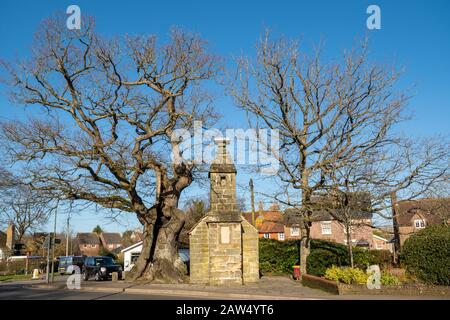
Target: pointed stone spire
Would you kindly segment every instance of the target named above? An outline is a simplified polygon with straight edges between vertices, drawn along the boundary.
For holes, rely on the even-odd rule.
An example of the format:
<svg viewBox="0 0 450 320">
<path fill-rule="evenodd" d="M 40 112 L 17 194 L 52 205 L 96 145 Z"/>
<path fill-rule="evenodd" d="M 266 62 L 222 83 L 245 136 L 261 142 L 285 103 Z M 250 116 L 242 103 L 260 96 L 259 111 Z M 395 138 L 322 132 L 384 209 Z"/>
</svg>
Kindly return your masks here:
<svg viewBox="0 0 450 320">
<path fill-rule="evenodd" d="M 228 139 L 221 138 L 215 140 L 217 147 L 216 157 L 212 163 L 209 172 L 209 176 L 211 185 L 210 200 L 211 211 L 220 212 L 237 212 L 236 195 L 236 169 L 226 149 L 226 145 L 230 143 Z"/>
</svg>

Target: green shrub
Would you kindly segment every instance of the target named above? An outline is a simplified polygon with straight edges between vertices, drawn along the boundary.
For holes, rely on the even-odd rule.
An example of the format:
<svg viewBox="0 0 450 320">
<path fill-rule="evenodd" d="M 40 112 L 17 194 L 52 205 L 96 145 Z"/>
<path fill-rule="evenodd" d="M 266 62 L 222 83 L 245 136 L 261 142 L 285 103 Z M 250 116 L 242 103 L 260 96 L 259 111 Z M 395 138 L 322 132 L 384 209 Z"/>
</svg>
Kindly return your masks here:
<svg viewBox="0 0 450 320">
<path fill-rule="evenodd" d="M 325 249 L 319 248 L 312 250 L 310 254 L 307 258 L 307 273 L 312 275 L 319 276 L 323 276 L 328 268 L 334 265 L 338 265 L 338 256 L 332 252 Z"/>
<path fill-rule="evenodd" d="M 101 247 L 99 251 L 99 256 L 105 256 L 110 257 L 115 260 L 117 260 L 117 255 L 116 255 L 107 249 L 103 247 Z"/>
<path fill-rule="evenodd" d="M 387 272 L 382 272 L 380 281 L 382 285 L 399 285 L 400 283 L 399 279 L 395 276 Z"/>
<path fill-rule="evenodd" d="M 261 238 L 259 247 L 260 253 L 260 270 L 262 274 L 292 274 L 292 266 L 299 264 L 299 240 L 282 241 Z M 329 241 L 313 239 L 310 244 L 311 252 L 307 259 L 307 264 L 306 268 L 309 275 L 323 276 L 326 270 L 333 265 L 340 266 L 349 266 L 350 263 L 347 246 Z M 375 250 L 369 250 L 358 248 L 353 248 L 355 266 L 365 270 L 368 265 L 377 264 L 382 268 L 389 265 L 391 260 L 391 253 Z"/>
<path fill-rule="evenodd" d="M 442 225 L 432 225 L 412 235 L 405 242 L 401 254 L 401 263 L 405 266 L 408 273 L 427 283 L 439 285 L 450 285 L 450 226 Z"/>
<path fill-rule="evenodd" d="M 337 265 L 340 266 L 348 265 L 350 264 L 347 246 L 333 242 L 323 240 L 319 240 L 313 239 L 315 240 L 311 240 L 311 252 L 312 252 L 317 249 L 321 249 L 326 250 L 334 254 L 335 258 L 337 261 Z"/>
<path fill-rule="evenodd" d="M 298 241 L 285 241 L 281 242 L 276 240 L 261 238 L 259 244 L 260 272 L 263 274 L 292 274 L 293 270 L 292 267 L 299 263 L 299 254 Z"/>
<path fill-rule="evenodd" d="M 332 266 L 332 267 L 326 270 L 325 274 L 325 278 L 331 280 L 347 284 L 366 284 L 368 276 L 363 270 L 357 268 L 343 267 Z"/>
<path fill-rule="evenodd" d="M 378 265 L 382 269 L 387 268 L 392 266 L 392 253 L 387 250 L 369 250 L 362 248 L 354 247 L 353 252 L 354 266 L 361 269 L 365 269 L 371 265 Z"/>
</svg>

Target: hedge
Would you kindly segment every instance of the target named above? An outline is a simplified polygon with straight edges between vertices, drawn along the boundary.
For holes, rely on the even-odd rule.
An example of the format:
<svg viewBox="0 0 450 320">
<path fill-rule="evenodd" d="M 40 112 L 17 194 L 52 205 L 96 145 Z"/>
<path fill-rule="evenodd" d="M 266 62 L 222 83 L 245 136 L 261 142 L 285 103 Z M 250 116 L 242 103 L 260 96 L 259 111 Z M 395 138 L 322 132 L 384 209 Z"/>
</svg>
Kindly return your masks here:
<svg viewBox="0 0 450 320">
<path fill-rule="evenodd" d="M 292 274 L 292 267 L 299 263 L 299 240 L 293 240 L 280 242 L 276 240 L 260 238 L 260 270 L 262 274 Z M 312 275 L 319 276 L 323 276 L 326 270 L 333 265 L 338 266 L 350 266 L 347 246 L 340 244 L 322 240 L 311 240 L 311 252 L 307 259 L 307 272 Z M 391 263 L 391 256 L 390 252 L 384 252 L 376 250 L 369 250 L 358 248 L 353 248 L 355 266 L 365 270 L 369 264 L 378 264 L 381 268 L 385 267 Z"/>
<path fill-rule="evenodd" d="M 450 285 L 450 226 L 444 225 L 432 225 L 410 236 L 405 242 L 401 252 L 400 261 L 405 266 L 408 273 L 429 284 L 444 285 Z"/>
<path fill-rule="evenodd" d="M 292 267 L 299 263 L 299 241 L 285 241 L 281 242 L 276 240 L 261 238 L 259 244 L 260 272 L 263 274 L 281 274 L 292 273 Z"/>
</svg>

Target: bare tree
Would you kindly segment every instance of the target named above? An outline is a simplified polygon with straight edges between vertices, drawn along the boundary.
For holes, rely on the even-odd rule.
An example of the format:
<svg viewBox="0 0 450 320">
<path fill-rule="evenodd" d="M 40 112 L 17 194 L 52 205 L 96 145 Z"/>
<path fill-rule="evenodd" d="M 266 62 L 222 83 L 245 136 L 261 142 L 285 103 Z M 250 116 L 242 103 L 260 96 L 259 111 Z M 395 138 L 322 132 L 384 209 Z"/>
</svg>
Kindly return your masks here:
<svg viewBox="0 0 450 320">
<path fill-rule="evenodd" d="M 58 199 L 85 201 L 113 211 L 134 213 L 143 226 L 143 250 L 129 277 L 133 279 L 144 278 L 149 280 L 182 281 L 186 272 L 185 267 L 178 255 L 177 240 L 184 223 L 184 212 L 177 207 L 182 191 L 192 183 L 194 166 L 181 158 L 180 141 L 175 135 L 178 128 L 190 129 L 194 121 L 203 121 L 206 126 L 215 118 L 209 96 L 202 86 L 203 81 L 212 79 L 217 71 L 217 59 L 206 51 L 207 44 L 196 35 L 173 30 L 167 43 L 161 45 L 155 36 L 131 36 L 119 39 L 105 40 L 94 33 L 92 20 L 85 18 L 82 30 L 67 30 L 62 19 L 50 19 L 44 22 L 37 34 L 30 60 L 13 65 L 2 63 L 10 75 L 7 79 L 14 102 L 31 106 L 35 117 L 25 122 L 6 122 L 1 125 L 2 138 L 13 163 L 24 173 L 32 187 Z"/>
<path fill-rule="evenodd" d="M 189 243 L 189 232 L 206 214 L 209 209 L 209 201 L 206 199 L 199 198 L 197 199 L 191 199 L 186 205 L 185 211 L 186 213 L 186 222 L 180 234 L 179 241 L 183 246 L 187 246 Z"/>
<path fill-rule="evenodd" d="M 408 97 L 396 91 L 395 87 L 399 74 L 385 66 L 369 63 L 365 41 L 359 49 L 346 52 L 342 61 L 327 63 L 322 62 L 320 49 L 311 56 L 300 53 L 298 43 L 285 40 L 271 40 L 268 34 L 258 43 L 256 62 L 244 57 L 238 60 L 238 71 L 228 86 L 228 93 L 235 98 L 236 105 L 248 113 L 250 125 L 256 128 L 267 128 L 280 131 L 280 150 L 274 150 L 266 146 L 279 161 L 281 167 L 276 176 L 281 185 L 280 192 L 271 197 L 288 206 L 298 209 L 301 220 L 300 263 L 302 273 L 306 273 L 306 259 L 309 254 L 311 215 L 313 211 L 312 198 L 315 193 L 331 190 L 333 186 L 342 186 L 331 177 L 339 168 L 352 167 L 356 162 L 374 160 L 373 170 L 385 170 L 395 174 L 387 180 L 377 179 L 379 188 L 394 190 L 410 186 L 419 177 L 430 182 L 447 170 L 435 164 L 444 156 L 441 148 L 436 154 L 431 149 L 421 154 L 416 154 L 416 158 L 404 157 L 403 153 L 408 151 L 394 129 L 397 124 L 405 119 L 404 110 Z"/>
<path fill-rule="evenodd" d="M 13 222 L 17 232 L 17 241 L 21 242 L 25 234 L 45 224 L 48 220 L 51 213 L 54 209 L 54 205 L 50 199 L 43 197 L 41 193 L 24 184 L 18 179 L 4 169 L 0 169 L 2 172 L 1 176 L 0 195 L 0 225 L 5 226 Z"/>
</svg>

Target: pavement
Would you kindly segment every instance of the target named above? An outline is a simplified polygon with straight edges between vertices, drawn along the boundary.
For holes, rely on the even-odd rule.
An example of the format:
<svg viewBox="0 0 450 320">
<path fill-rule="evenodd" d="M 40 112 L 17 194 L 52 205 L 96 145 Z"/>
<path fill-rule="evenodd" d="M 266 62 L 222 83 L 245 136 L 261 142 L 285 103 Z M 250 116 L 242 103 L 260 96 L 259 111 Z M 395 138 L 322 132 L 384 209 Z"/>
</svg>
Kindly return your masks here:
<svg viewBox="0 0 450 320">
<path fill-rule="evenodd" d="M 333 300 L 383 300 L 400 299 L 407 300 L 450 299 L 450 297 L 398 296 L 382 296 L 372 295 L 364 296 L 360 295 L 356 296 L 348 295 L 342 296 L 332 295 L 322 291 L 302 286 L 299 282 L 286 277 L 264 277 L 256 284 L 224 287 L 183 284 L 164 284 L 144 283 L 134 284 L 121 281 L 116 282 L 108 281 L 81 281 L 81 289 L 68 290 L 66 283 L 68 276 L 56 277 L 54 284 L 46 284 L 44 280 L 31 280 L 0 283 L 0 299 L 35 299 L 44 300 L 48 299 L 57 300 L 61 299 L 68 300 L 139 300 L 143 299 L 150 300 L 258 300 Z"/>
</svg>

